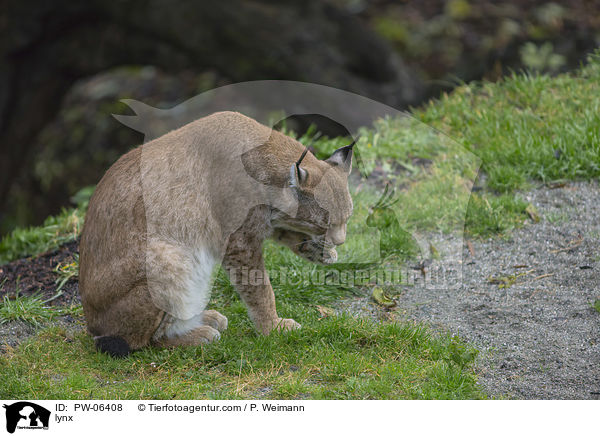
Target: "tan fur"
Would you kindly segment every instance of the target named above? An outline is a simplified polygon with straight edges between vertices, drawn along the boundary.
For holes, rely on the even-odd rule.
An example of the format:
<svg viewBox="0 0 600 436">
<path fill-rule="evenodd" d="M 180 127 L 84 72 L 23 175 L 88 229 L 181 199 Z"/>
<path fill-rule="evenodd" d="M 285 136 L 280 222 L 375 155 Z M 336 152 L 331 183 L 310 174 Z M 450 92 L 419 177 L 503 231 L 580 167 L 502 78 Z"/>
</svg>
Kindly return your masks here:
<svg viewBox="0 0 600 436">
<path fill-rule="evenodd" d="M 212 268 L 221 262 L 248 309 L 249 315 L 259 331 L 266 334 L 275 329 L 299 328 L 296 321 L 278 318 L 275 300 L 262 257 L 262 242 L 270 236 L 311 261 L 330 263 L 336 260 L 335 246 L 344 242 L 346 223 L 352 211 L 352 204 L 347 185 L 351 153 L 336 152 L 329 161 L 320 161 L 309 152 L 302 161 L 300 179 L 293 167 L 305 148 L 302 144 L 238 113 L 220 112 L 198 120 L 135 149 L 119 159 L 104 175 L 91 199 L 80 244 L 80 291 L 89 332 L 96 337 L 115 336 L 123 338 L 132 350 L 151 344 L 162 346 L 195 345 L 215 340 L 227 325 L 227 319 L 216 311 L 204 311 L 209 296 Z M 246 280 L 242 271 L 252 271 L 263 279 L 258 282 Z"/>
</svg>

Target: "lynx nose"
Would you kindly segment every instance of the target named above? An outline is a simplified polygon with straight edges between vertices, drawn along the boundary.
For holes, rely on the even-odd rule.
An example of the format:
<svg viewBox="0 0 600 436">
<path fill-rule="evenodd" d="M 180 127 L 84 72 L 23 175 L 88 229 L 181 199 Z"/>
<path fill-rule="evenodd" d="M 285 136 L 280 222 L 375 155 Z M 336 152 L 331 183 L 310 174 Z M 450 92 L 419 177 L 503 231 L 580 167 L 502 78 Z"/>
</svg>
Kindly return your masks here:
<svg viewBox="0 0 600 436">
<path fill-rule="evenodd" d="M 327 239 L 335 245 L 340 245 L 344 243 L 346 238 L 346 226 L 344 223 L 343 225 L 335 226 L 330 227 L 327 233 Z"/>
</svg>

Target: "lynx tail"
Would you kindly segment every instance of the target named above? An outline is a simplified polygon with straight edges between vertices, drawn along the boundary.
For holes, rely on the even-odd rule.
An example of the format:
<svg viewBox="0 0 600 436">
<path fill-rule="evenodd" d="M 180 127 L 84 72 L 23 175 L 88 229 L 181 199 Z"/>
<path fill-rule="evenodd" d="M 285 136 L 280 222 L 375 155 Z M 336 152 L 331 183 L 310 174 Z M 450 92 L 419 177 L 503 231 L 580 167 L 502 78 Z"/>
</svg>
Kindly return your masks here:
<svg viewBox="0 0 600 436">
<path fill-rule="evenodd" d="M 118 358 L 122 358 L 127 356 L 132 352 L 128 344 L 122 337 L 118 336 L 101 336 L 96 338 L 95 337 L 95 342 L 96 348 L 100 351 L 108 354 L 113 357 Z"/>
</svg>

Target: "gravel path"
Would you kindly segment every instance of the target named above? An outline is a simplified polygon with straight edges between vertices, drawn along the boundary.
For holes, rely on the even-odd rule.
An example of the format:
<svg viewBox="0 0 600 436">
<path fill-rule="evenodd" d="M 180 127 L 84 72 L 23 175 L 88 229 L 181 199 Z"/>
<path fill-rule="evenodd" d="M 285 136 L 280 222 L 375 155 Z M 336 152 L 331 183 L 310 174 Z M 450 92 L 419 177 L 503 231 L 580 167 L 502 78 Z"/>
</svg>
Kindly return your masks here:
<svg viewBox="0 0 600 436">
<path fill-rule="evenodd" d="M 540 222 L 512 232 L 509 239 L 492 239 L 465 245 L 462 251 L 462 283 L 454 289 L 429 289 L 421 286 L 407 287 L 398 300 L 400 316 L 425 322 L 460 335 L 482 350 L 477 365 L 480 385 L 493 397 L 528 399 L 600 399 L 600 314 L 589 305 L 600 296 L 600 188 L 597 182 L 576 182 L 557 189 L 541 188 L 522 195 L 536 207 L 541 217 Z M 457 242 L 452 240 L 435 242 L 443 247 Z"/>
</svg>

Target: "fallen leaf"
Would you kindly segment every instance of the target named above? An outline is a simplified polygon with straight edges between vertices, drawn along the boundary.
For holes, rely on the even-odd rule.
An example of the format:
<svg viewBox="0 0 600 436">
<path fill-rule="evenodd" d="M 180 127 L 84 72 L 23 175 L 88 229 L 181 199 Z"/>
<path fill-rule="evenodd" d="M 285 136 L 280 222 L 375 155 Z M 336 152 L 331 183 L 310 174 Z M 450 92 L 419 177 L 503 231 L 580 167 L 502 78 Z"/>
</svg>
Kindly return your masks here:
<svg viewBox="0 0 600 436">
<path fill-rule="evenodd" d="M 440 259 L 440 254 L 436 247 L 430 242 L 429 244 L 429 248 L 430 252 L 432 258 L 437 260 Z"/>
<path fill-rule="evenodd" d="M 531 203 L 526 207 L 525 211 L 532 220 L 532 221 L 536 222 L 536 223 L 540 221 L 540 217 L 538 213 L 536 208 Z"/>
<path fill-rule="evenodd" d="M 499 288 L 508 288 L 515 284 L 517 276 L 515 275 L 510 275 L 508 276 L 489 277 L 488 279 L 488 283 L 493 284 L 497 284 Z"/>
<path fill-rule="evenodd" d="M 567 184 L 567 182 L 563 180 L 555 180 L 557 181 L 552 181 L 547 183 L 546 186 L 550 189 L 556 189 L 565 187 Z"/>
<path fill-rule="evenodd" d="M 372 297 L 375 302 L 382 306 L 390 308 L 396 306 L 396 302 L 390 297 L 386 295 L 383 289 L 379 287 L 375 287 L 373 290 Z"/>
<path fill-rule="evenodd" d="M 475 257 L 475 250 L 470 240 L 467 240 L 466 243 L 471 256 L 474 257 Z"/>
<path fill-rule="evenodd" d="M 324 318 L 330 316 L 334 316 L 335 314 L 335 310 L 331 308 L 319 305 L 316 305 L 316 307 L 318 311 L 321 316 L 321 318 Z"/>
</svg>

